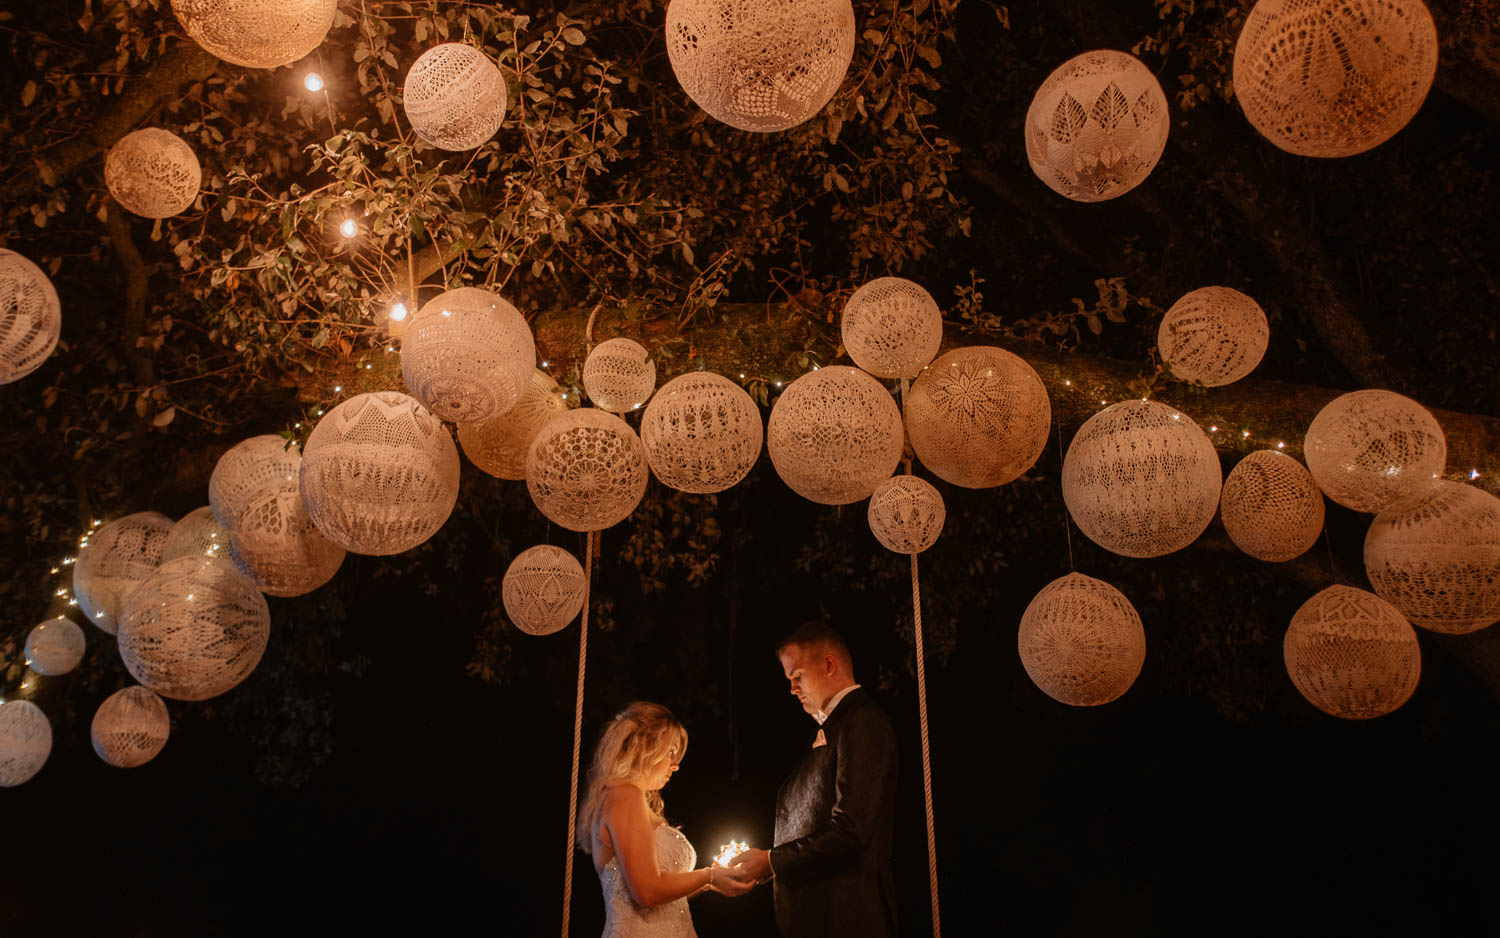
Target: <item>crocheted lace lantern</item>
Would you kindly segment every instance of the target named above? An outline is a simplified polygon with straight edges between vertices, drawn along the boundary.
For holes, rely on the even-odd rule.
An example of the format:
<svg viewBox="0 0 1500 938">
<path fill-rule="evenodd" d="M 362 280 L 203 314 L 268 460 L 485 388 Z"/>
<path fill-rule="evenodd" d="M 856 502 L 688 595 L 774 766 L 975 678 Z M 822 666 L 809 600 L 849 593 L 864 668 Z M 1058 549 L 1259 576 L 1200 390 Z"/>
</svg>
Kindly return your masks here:
<svg viewBox="0 0 1500 938">
<path fill-rule="evenodd" d="M 89 621 L 109 634 L 116 634 L 122 601 L 160 566 L 167 536 L 174 522 L 157 512 L 140 512 L 123 517 L 100 528 L 89 535 L 86 544 L 80 548 L 74 568 L 74 591 L 80 607 Z"/>
<path fill-rule="evenodd" d="M 37 774 L 45 763 L 52 747 L 52 729 L 44 712 L 35 704 L 28 700 L 10 700 L 0 704 L 0 788 L 9 788 L 23 784 Z"/>
<path fill-rule="evenodd" d="M 1124 51 L 1096 50 L 1073 57 L 1053 72 L 1037 92 L 1025 118 L 1026 151 L 1034 172 L 1051 188 L 1074 201 L 1095 202 L 1116 198 L 1139 185 L 1155 167 L 1164 149 L 1170 122 L 1167 101 L 1155 76 L 1141 61 Z"/>
<path fill-rule="evenodd" d="M 1376 594 L 1397 608 L 1412 624 L 1441 633 L 1466 634 L 1500 621 L 1500 499 L 1473 486 L 1438 480 L 1421 498 L 1379 513 L 1368 530 L 1364 548 L 1365 569 Z"/>
<path fill-rule="evenodd" d="M 187 34 L 209 53 L 226 62 L 253 68 L 273 68 L 300 60 L 319 46 L 332 25 L 338 0 L 172 0 L 172 7 Z"/>
<path fill-rule="evenodd" d="M 745 131 L 772 132 L 793 128 L 817 114 L 838 90 L 849 67 L 855 44 L 855 18 L 850 0 L 670 0 L 666 20 L 667 47 L 672 68 L 685 93 L 710 116 Z"/>
<path fill-rule="evenodd" d="M 1234 52 L 1233 90 L 1251 124 L 1277 147 L 1301 156 L 1340 157 L 1361 153 L 1389 139 L 1416 115 L 1434 80 L 1438 57 L 1438 42 L 1433 17 L 1420 0 L 1261 0 L 1248 14 Z"/>
<path fill-rule="evenodd" d="M 1446 466 L 1446 441 L 1441 427 L 1428 411 L 1412 399 L 1384 390 L 1362 390 L 1341 395 L 1323 408 L 1313 420 L 1304 439 L 1304 457 L 1318 487 L 1332 500 L 1356 511 L 1375 513 L 1421 494 Z"/>
<path fill-rule="evenodd" d="M 70 620 L 63 618 L 57 618 L 36 625 L 27 636 L 24 647 L 24 655 L 28 666 L 37 673 L 46 676 L 58 676 L 72 671 L 80 662 L 86 649 L 86 639 L 81 628 Z"/>
<path fill-rule="evenodd" d="M 1226 385 L 1247 376 L 1260 362 L 1268 346 L 1269 328 L 1266 315 L 1257 303 L 1244 293 L 1227 287 L 1211 286 L 1191 291 L 1178 300 L 1167 312 L 1158 329 L 1158 344 L 1162 357 L 1175 376 L 1184 381 L 1209 387 Z"/>
<path fill-rule="evenodd" d="M 116 142 L 107 153 L 104 177 L 109 191 L 119 205 L 132 213 L 149 218 L 163 218 L 177 215 L 186 210 L 197 197 L 201 181 L 201 169 L 194 151 L 183 139 L 168 131 L 157 128 L 146 128 L 129 133 Z"/>
<path fill-rule="evenodd" d="M 807 499 L 826 505 L 844 505 L 866 498 L 894 473 L 903 452 L 904 434 L 900 411 L 890 394 L 878 381 L 859 369 L 846 366 L 830 366 L 804 374 L 791 383 L 774 405 L 767 426 L 767 449 L 777 473 L 790 488 Z"/>
<path fill-rule="evenodd" d="M 760 455 L 763 435 L 762 419 L 755 403 L 739 384 L 710 371 L 684 374 L 665 384 L 646 408 L 641 425 L 641 435 L 649 465 L 661 483 L 677 490 L 694 493 L 717 493 L 730 488 L 746 476 Z"/>
<path fill-rule="evenodd" d="M 640 408 L 648 401 L 655 389 L 656 368 L 646 349 L 638 343 L 626 338 L 614 338 L 599 344 L 587 357 L 582 374 L 584 390 L 597 407 L 612 413 L 621 414 Z"/>
<path fill-rule="evenodd" d="M 1259 450 L 1248 455 L 1231 470 L 1223 485 L 1220 510 L 1226 532 L 1239 549 L 1257 559 L 1270 562 L 1282 562 L 1300 556 L 1315 543 L 1322 530 L 1325 512 L 1322 495 L 1308 470 L 1295 459 L 1277 450 Z"/>
<path fill-rule="evenodd" d="M 644 447 L 634 431 L 620 417 L 596 408 L 580 408 L 551 419 L 539 430 L 528 453 L 526 478 L 528 489 L 535 504 L 548 519 L 570 530 L 581 532 L 603 530 L 627 518 L 643 497 L 649 476 Z"/>
<path fill-rule="evenodd" d="M 1112 702 L 1128 690 L 1140 673 L 1145 657 L 1145 635 L 1140 617 L 1126 596 L 1109 583 L 1073 572 L 1050 583 L 1035 596 L 1022 615 L 1018 637 L 1018 647 L 1023 666 L 1034 683 L 1054 700 L 1074 706 L 1094 706 Z"/>
<path fill-rule="evenodd" d="M 143 687 L 133 686 L 119 690 L 104 700 L 96 712 L 91 725 L 91 739 L 97 755 L 108 764 L 121 768 L 133 768 L 147 763 L 159 753 L 166 743 L 170 730 L 170 718 L 162 697 Z"/>
<path fill-rule="evenodd" d="M 209 506 L 203 506 L 180 519 L 169 532 L 163 547 L 161 563 L 187 556 L 205 556 L 217 559 L 227 559 L 229 555 L 229 531 L 216 520 Z"/>
<path fill-rule="evenodd" d="M 275 482 L 262 488 L 246 504 L 229 536 L 229 555 L 238 569 L 264 594 L 282 597 L 302 596 L 324 585 L 336 574 L 344 559 L 346 551 L 326 537 L 314 524 L 303 502 L 298 481 Z"/>
<path fill-rule="evenodd" d="M 942 338 L 942 314 L 932 296 L 919 285 L 903 278 L 884 277 L 870 281 L 855 291 L 844 307 L 841 322 L 842 341 L 855 365 L 878 378 L 913 378 L 931 362 L 938 351 Z"/>
<path fill-rule="evenodd" d="M 481 146 L 493 137 L 502 124 L 507 105 L 506 83 L 499 69 L 483 51 L 465 43 L 445 43 L 430 48 L 419 57 L 408 72 L 403 88 L 405 113 L 417 135 L 436 148 L 452 151 L 465 151 Z"/>
<path fill-rule="evenodd" d="M 1415 631 L 1394 607 L 1371 592 L 1336 584 L 1314 595 L 1294 615 L 1283 642 L 1285 668 L 1298 690 L 1308 701 L 1329 715 L 1349 719 L 1366 719 L 1390 713 L 1402 705 L 1414 691 L 1420 675 L 1420 650 Z"/>
<path fill-rule="evenodd" d="M 538 545 L 524 551 L 511 562 L 502 580 L 502 596 L 507 615 L 516 627 L 527 634 L 540 636 L 555 633 L 568 625 L 581 612 L 587 587 L 584 571 L 574 556 L 565 550 L 547 545 Z"/>
<path fill-rule="evenodd" d="M 396 392 L 363 393 L 340 404 L 322 417 L 305 444 L 299 480 L 302 497 L 313 523 L 335 544 L 354 553 L 377 555 L 398 554 L 424 543 L 446 522 L 456 502 L 459 484 L 459 459 L 451 435 L 442 423 L 413 398 Z"/>
<path fill-rule="evenodd" d="M 127 670 L 141 684 L 163 696 L 179 700 L 206 700 L 228 691 L 245 679 L 260 661 L 269 640 L 270 616 L 265 599 L 234 566 L 204 557 L 184 557 L 163 565 L 125 601 L 118 637 L 120 655 Z"/>
<path fill-rule="evenodd" d="M 904 554 L 917 554 L 931 547 L 936 541 L 944 525 L 946 514 L 944 502 L 938 490 L 928 482 L 912 475 L 899 475 L 888 479 L 879 486 L 871 496 L 867 512 L 868 523 L 877 540 L 887 549 Z"/>
<path fill-rule="evenodd" d="M 501 479 L 524 480 L 526 476 L 526 458 L 533 440 L 543 425 L 552 418 L 566 412 L 568 408 L 562 388 L 546 373 L 534 368 L 530 380 L 515 405 L 507 411 L 473 423 L 459 423 L 457 436 L 465 454 L 482 471 Z"/>
<path fill-rule="evenodd" d="M 233 529 L 241 512 L 253 496 L 266 486 L 297 480 L 303 456 L 294 442 L 289 445 L 286 439 L 276 434 L 265 434 L 246 439 L 232 447 L 218 460 L 210 478 L 208 491 L 210 506 L 215 517 L 224 528 Z"/>
<path fill-rule="evenodd" d="M 60 303 L 53 284 L 41 268 L 20 254 L 0 247 L 0 385 L 7 384 L 29 375 L 43 364 L 55 347 L 60 333 L 61 321 Z"/>
<path fill-rule="evenodd" d="M 520 312 L 497 294 L 482 289 L 466 287 L 445 292 L 424 304 L 404 334 L 400 355 L 403 377 L 414 397 L 441 419 L 464 423 L 482 420 L 510 411 L 526 388 L 535 369 L 536 354 L 531 329 Z"/>
<path fill-rule="evenodd" d="M 1222 476 L 1218 456 L 1210 440 L 1191 418 L 1162 403 L 1129 399 L 1101 410 L 1082 425 L 1069 446 L 1062 469 L 1063 498 L 1076 524 L 1092 541 L 1117 554 L 1140 558 L 1161 556 L 1188 546 L 1205 530 L 1218 508 Z"/>
<path fill-rule="evenodd" d="M 972 346 L 953 350 L 940 357 L 916 379 L 906 397 L 906 428 L 916 455 L 929 470 L 949 483 L 971 488 L 984 488 L 1009 483 L 1033 466 L 1047 443 L 1052 411 L 1046 389 L 1036 371 L 1020 357 L 998 347 Z"/>
</svg>

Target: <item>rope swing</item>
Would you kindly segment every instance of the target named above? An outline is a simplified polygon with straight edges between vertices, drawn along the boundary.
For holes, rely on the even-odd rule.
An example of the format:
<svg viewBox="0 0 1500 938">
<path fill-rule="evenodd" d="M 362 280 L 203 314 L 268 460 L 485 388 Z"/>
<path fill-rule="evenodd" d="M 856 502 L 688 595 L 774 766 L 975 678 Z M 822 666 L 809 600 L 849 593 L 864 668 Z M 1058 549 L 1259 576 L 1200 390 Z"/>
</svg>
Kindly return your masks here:
<svg viewBox="0 0 1500 938">
<path fill-rule="evenodd" d="M 919 698 L 919 719 L 920 725 L 927 843 L 933 938 L 940 938 L 941 934 L 934 815 L 932 788 L 923 631 L 917 553 L 910 554 L 912 583 L 914 635 Z"/>
<path fill-rule="evenodd" d="M 570 783 L 564 889 L 561 933 L 563 938 L 569 937 L 571 902 L 575 846 L 581 736 L 586 668 L 591 579 L 597 532 L 587 532 L 586 537 L 585 580 L 580 633 L 571 775 Z"/>
</svg>

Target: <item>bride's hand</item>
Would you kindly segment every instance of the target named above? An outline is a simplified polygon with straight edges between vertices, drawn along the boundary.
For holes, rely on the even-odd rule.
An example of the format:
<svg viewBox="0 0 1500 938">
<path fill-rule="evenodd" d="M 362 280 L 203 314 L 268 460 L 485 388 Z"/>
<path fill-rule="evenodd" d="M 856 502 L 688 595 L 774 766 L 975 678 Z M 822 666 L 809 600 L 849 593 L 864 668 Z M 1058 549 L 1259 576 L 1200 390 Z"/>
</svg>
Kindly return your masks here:
<svg viewBox="0 0 1500 938">
<path fill-rule="evenodd" d="M 744 871 L 734 867 L 724 867 L 714 866 L 710 886 L 712 890 L 729 897 L 738 897 L 750 891 L 755 885 L 754 879 L 748 877 Z"/>
</svg>

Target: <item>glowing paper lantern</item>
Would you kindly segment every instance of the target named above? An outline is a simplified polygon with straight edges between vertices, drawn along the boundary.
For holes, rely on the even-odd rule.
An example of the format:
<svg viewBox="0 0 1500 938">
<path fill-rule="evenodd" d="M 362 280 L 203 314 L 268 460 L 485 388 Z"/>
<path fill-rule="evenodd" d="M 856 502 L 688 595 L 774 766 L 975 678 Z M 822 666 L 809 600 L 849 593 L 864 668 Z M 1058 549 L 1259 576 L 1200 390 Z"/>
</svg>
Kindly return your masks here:
<svg viewBox="0 0 1500 938">
<path fill-rule="evenodd" d="M 1269 328 L 1265 313 L 1252 298 L 1232 288 L 1212 286 L 1191 291 L 1178 300 L 1166 313 L 1158 330 L 1158 345 L 1163 359 L 1175 376 L 1184 381 L 1210 387 L 1222 386 L 1239 380 L 1249 374 L 1260 362 L 1268 346 Z"/>
<path fill-rule="evenodd" d="M 294 62 L 309 54 L 320 45 L 332 24 L 338 0 L 172 0 L 172 7 L 187 34 L 209 53 L 226 62 L 253 68 L 273 68 Z"/>
<path fill-rule="evenodd" d="M 46 715 L 37 705 L 28 700 L 10 700 L 0 704 L 0 788 L 10 788 L 25 783 L 38 773 L 49 757 L 52 744 L 52 730 Z"/>
<path fill-rule="evenodd" d="M 1240 550 L 1253 557 L 1267 562 L 1282 562 L 1300 556 L 1315 543 L 1322 530 L 1325 512 L 1322 495 L 1307 469 L 1295 459 L 1276 450 L 1259 450 L 1248 455 L 1233 468 L 1224 482 L 1221 498 L 1221 519 L 1230 538 Z"/>
<path fill-rule="evenodd" d="M 1296 688 L 1310 703 L 1332 716 L 1350 719 L 1370 719 L 1396 710 L 1413 694 L 1420 675 L 1420 650 L 1414 630 L 1393 606 L 1368 591 L 1336 585 L 1315 594 L 1296 612 L 1283 641 L 1285 667 Z"/>
<path fill-rule="evenodd" d="M 168 131 L 157 128 L 146 128 L 128 134 L 115 143 L 107 153 L 105 165 L 105 182 L 113 198 L 127 211 L 149 218 L 163 218 L 178 215 L 192 205 L 198 194 L 201 182 L 201 169 L 194 151 L 184 140 Z"/>
<path fill-rule="evenodd" d="M 1283 150 L 1306 157 L 1340 157 L 1358 154 L 1379 145 L 1404 127 L 1417 113 L 1434 80 L 1438 56 L 1438 41 L 1432 15 L 1420 0 L 1260 0 L 1248 14 L 1234 52 L 1233 89 L 1248 119 L 1262 135 Z"/>
<path fill-rule="evenodd" d="M 1304 439 L 1304 453 L 1308 467 L 1320 489 L 1334 501 L 1356 511 L 1376 513 L 1422 493 L 1446 466 L 1446 442 L 1442 429 L 1430 413 L 1415 401 L 1390 391 L 1364 390 L 1343 394 L 1324 407 L 1313 420 Z"/>
<path fill-rule="evenodd" d="M 1364 546 L 1365 569 L 1376 594 L 1399 610 L 1412 624 L 1441 633 L 1466 634 L 1500 621 L 1500 499 L 1473 486 L 1439 480 L 1417 499 L 1378 513 L 1368 531 Z"/>
<path fill-rule="evenodd" d="M 394 392 L 361 394 L 338 405 L 321 419 L 305 444 L 299 480 L 302 497 L 313 523 L 335 544 L 356 554 L 389 555 L 412 549 L 430 538 L 447 520 L 456 502 L 459 483 L 459 458 L 451 436 L 442 423 L 410 396 Z"/>
<path fill-rule="evenodd" d="M 24 656 L 29 667 L 37 673 L 46 676 L 58 676 L 70 672 L 79 664 L 86 649 L 86 639 L 80 627 L 66 618 L 57 618 L 36 625 L 27 636 L 24 647 Z"/>
<path fill-rule="evenodd" d="M 713 117 L 740 130 L 764 132 L 782 131 L 803 123 L 820 111 L 835 94 L 847 73 L 855 45 L 855 20 L 851 0 L 670 0 L 666 20 L 667 44 L 670 63 L 682 88 L 692 101 Z"/>
<path fill-rule="evenodd" d="M 160 564 L 167 536 L 174 522 L 157 512 L 140 512 L 123 517 L 94 531 L 80 549 L 74 569 L 74 593 L 88 621 L 110 634 L 116 633 L 122 601 L 155 571 Z"/>
<path fill-rule="evenodd" d="M 897 553 L 914 554 L 924 551 L 933 545 L 941 532 L 946 516 L 944 502 L 938 490 L 926 481 L 911 475 L 893 476 L 881 484 L 870 497 L 867 516 L 872 533 L 883 546 Z"/>
<path fill-rule="evenodd" d="M 1139 674 L 1145 658 L 1145 635 L 1140 617 L 1125 595 L 1108 583 L 1073 572 L 1047 585 L 1034 597 L 1022 616 L 1018 637 L 1018 647 L 1023 666 L 1034 683 L 1054 700 L 1074 706 L 1093 706 L 1112 702 L 1128 690 Z"/>
<path fill-rule="evenodd" d="M 744 389 L 728 378 L 709 372 L 695 372 L 676 377 L 661 388 L 647 407 L 641 423 L 641 435 L 649 465 L 659 480 L 670 488 L 693 493 L 715 493 L 726 490 L 744 478 L 760 456 L 763 433 L 760 411 Z"/>
<path fill-rule="evenodd" d="M 1037 92 L 1025 118 L 1026 151 L 1034 172 L 1051 188 L 1074 201 L 1095 202 L 1116 198 L 1139 185 L 1155 167 L 1164 149 L 1170 122 L 1166 97 L 1152 72 L 1136 57 L 1121 51 L 1096 50 L 1073 57 L 1053 72 Z"/>
<path fill-rule="evenodd" d="M 296 446 L 277 434 L 267 434 L 249 438 L 230 448 L 217 462 L 210 478 L 208 491 L 210 506 L 215 517 L 224 528 L 232 529 L 245 505 L 264 487 L 297 480 L 303 456 Z"/>
<path fill-rule="evenodd" d="M 458 424 L 457 436 L 464 452 L 477 467 L 492 476 L 512 480 L 524 480 L 526 459 L 531 443 L 543 425 L 550 419 L 567 411 L 568 407 L 562 388 L 544 372 L 534 369 L 529 382 L 514 406 L 507 411 L 476 422 Z"/>
<path fill-rule="evenodd" d="M 106 699 L 97 710 L 91 725 L 91 739 L 97 755 L 108 764 L 121 768 L 133 768 L 147 763 L 159 753 L 166 743 L 170 730 L 170 719 L 166 706 L 161 697 L 144 687 L 133 686 L 119 690 Z"/>
<path fill-rule="evenodd" d="M 466 287 L 445 292 L 424 304 L 404 334 L 400 355 L 403 376 L 414 397 L 441 419 L 463 423 L 483 420 L 509 411 L 522 395 L 535 369 L 535 349 L 531 329 L 520 312 L 497 294 L 481 289 Z"/>
<path fill-rule="evenodd" d="M 620 414 L 637 409 L 645 404 L 655 390 L 656 368 L 645 348 L 630 339 L 614 338 L 599 344 L 587 357 L 582 374 L 582 379 L 585 391 L 596 406 L 609 412 Z"/>
<path fill-rule="evenodd" d="M 634 431 L 619 416 L 594 408 L 579 408 L 548 421 L 534 439 L 527 460 L 527 487 L 536 506 L 552 521 L 570 530 L 585 532 L 605 529 L 629 517 L 644 495 L 649 475 L 644 448 Z"/>
<path fill-rule="evenodd" d="M 470 150 L 481 146 L 493 137 L 502 124 L 507 104 L 507 91 L 505 81 L 499 70 L 484 52 L 466 43 L 444 43 L 429 49 L 419 57 L 408 72 L 403 89 L 405 113 L 417 135 L 436 148 L 452 151 Z"/>
<path fill-rule="evenodd" d="M 848 504 L 868 497 L 894 472 L 903 451 L 904 435 L 900 412 L 890 394 L 874 378 L 854 367 L 831 366 L 807 373 L 792 382 L 774 405 L 767 426 L 767 449 L 777 473 L 790 488 L 809 500 L 828 505 Z"/>
<path fill-rule="evenodd" d="M 60 303 L 53 285 L 41 268 L 20 254 L 0 247 L 0 384 L 7 384 L 29 375 L 43 364 L 55 347 L 60 333 L 61 321 Z"/>
<path fill-rule="evenodd" d="M 857 289 L 845 305 L 841 320 L 842 341 L 852 360 L 862 369 L 878 378 L 913 378 L 931 362 L 938 351 L 942 338 L 942 314 L 932 296 L 919 285 L 903 278 L 883 277 L 871 281 Z"/>
<path fill-rule="evenodd" d="M 314 524 L 304 504 L 297 481 L 283 481 L 262 487 L 243 508 L 229 537 L 229 555 L 238 569 L 264 594 L 282 597 L 302 596 L 324 585 L 336 574 L 347 552 L 326 537 Z"/>
<path fill-rule="evenodd" d="M 165 563 L 184 556 L 204 556 L 227 559 L 229 551 L 229 531 L 216 520 L 209 506 L 203 506 L 180 519 L 169 532 L 163 546 L 161 562 Z"/>
<path fill-rule="evenodd" d="M 1047 443 L 1052 413 L 1046 389 L 1034 369 L 1018 356 L 998 347 L 976 346 L 956 349 L 944 354 L 919 376 L 906 397 L 906 426 L 915 454 L 928 469 L 949 483 L 972 488 L 997 486 L 1012 481 L 1033 466 Z"/>
<path fill-rule="evenodd" d="M 581 611 L 587 586 L 583 569 L 573 555 L 559 548 L 547 545 L 539 545 L 522 552 L 509 565 L 502 581 L 502 597 L 507 614 L 514 625 L 524 633 L 541 636 L 554 633 L 567 626 Z"/>
<path fill-rule="evenodd" d="M 1219 503 L 1222 473 L 1213 444 L 1193 420 L 1161 402 L 1129 399 L 1101 410 L 1082 425 L 1068 448 L 1062 472 L 1063 496 L 1074 522 L 1094 543 L 1123 556 L 1143 558 L 1168 554 L 1191 544 L 1211 522 Z"/>
</svg>

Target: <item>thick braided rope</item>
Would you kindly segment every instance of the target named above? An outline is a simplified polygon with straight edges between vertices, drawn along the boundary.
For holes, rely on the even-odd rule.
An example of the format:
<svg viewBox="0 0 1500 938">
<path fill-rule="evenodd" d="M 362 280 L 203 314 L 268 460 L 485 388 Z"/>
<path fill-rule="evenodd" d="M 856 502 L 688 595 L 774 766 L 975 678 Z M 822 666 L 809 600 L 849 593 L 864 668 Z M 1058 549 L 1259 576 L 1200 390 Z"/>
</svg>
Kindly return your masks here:
<svg viewBox="0 0 1500 938">
<path fill-rule="evenodd" d="M 911 554 L 911 563 L 916 659 L 919 696 L 919 717 L 921 733 L 924 793 L 933 938 L 941 938 L 934 817 L 931 774 L 924 649 L 917 554 Z"/>
<path fill-rule="evenodd" d="M 586 666 L 588 625 L 593 556 L 598 532 L 591 532 L 586 535 L 585 584 L 581 620 L 579 654 L 568 819 L 568 833 L 561 933 L 563 938 L 568 938 L 569 934 L 572 884 L 575 846 L 581 734 Z"/>
</svg>

